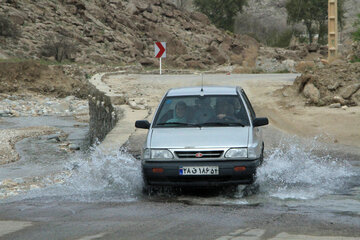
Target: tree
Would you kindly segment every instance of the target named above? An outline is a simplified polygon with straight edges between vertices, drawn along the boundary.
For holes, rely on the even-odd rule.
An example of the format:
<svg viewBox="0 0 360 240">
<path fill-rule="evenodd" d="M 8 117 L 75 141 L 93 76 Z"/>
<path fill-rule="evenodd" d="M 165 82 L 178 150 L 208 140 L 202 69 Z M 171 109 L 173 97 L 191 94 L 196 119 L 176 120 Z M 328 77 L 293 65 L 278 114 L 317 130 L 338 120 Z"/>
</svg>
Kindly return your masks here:
<svg viewBox="0 0 360 240">
<path fill-rule="evenodd" d="M 309 43 L 312 43 L 315 34 L 318 34 L 318 42 L 322 44 L 326 44 L 327 38 L 327 34 L 328 4 L 328 0 L 287 0 L 286 4 L 286 8 L 288 15 L 288 20 L 287 18 L 289 24 L 302 23 L 305 25 L 308 35 Z M 344 25 L 344 0 L 338 0 L 338 16 L 339 28 L 342 29 Z"/>
<path fill-rule="evenodd" d="M 208 16 L 212 23 L 218 27 L 233 32 L 234 24 L 234 18 L 238 13 L 242 11 L 243 6 L 247 4 L 247 0 L 194 0 L 194 4 L 196 9 Z"/>
</svg>

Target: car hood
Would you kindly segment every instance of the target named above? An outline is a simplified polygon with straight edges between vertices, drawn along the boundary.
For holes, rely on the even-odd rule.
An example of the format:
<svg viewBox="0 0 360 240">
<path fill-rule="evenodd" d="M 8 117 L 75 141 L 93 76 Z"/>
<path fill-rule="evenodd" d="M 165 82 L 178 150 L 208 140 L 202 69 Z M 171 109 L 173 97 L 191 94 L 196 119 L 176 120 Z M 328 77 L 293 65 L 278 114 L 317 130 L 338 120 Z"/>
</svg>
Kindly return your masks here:
<svg viewBox="0 0 360 240">
<path fill-rule="evenodd" d="M 240 147 L 247 147 L 248 141 L 249 127 L 208 127 L 204 128 L 152 128 L 151 142 L 150 147 L 153 148 L 215 148 Z"/>
</svg>

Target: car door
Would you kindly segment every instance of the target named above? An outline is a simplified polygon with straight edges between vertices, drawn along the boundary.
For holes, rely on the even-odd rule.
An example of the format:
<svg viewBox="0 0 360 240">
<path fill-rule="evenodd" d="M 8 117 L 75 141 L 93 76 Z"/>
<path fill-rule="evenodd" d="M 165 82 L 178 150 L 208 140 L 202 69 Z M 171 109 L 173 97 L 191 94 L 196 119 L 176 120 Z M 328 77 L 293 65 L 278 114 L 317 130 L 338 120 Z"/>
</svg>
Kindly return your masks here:
<svg viewBox="0 0 360 240">
<path fill-rule="evenodd" d="M 263 150 L 263 146 L 262 131 L 260 127 L 253 127 L 253 121 L 256 117 L 256 114 L 244 90 L 242 88 L 240 92 L 242 99 L 243 99 L 249 114 L 251 124 L 251 128 L 250 128 L 248 145 L 249 151 L 254 151 L 255 156 L 260 156 Z"/>
</svg>

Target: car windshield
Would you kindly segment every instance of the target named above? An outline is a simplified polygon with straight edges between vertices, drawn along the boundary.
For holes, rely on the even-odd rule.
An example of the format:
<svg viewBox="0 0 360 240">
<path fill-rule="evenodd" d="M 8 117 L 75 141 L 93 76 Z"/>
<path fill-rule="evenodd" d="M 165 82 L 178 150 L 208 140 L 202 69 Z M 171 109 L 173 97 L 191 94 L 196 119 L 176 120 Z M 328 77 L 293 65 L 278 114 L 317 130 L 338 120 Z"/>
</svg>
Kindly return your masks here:
<svg viewBox="0 0 360 240">
<path fill-rule="evenodd" d="M 249 126 L 249 119 L 242 100 L 237 95 L 215 96 L 212 95 L 208 96 L 188 96 L 168 97 L 164 100 L 157 113 L 154 127 L 190 127 L 213 126 Z"/>
</svg>

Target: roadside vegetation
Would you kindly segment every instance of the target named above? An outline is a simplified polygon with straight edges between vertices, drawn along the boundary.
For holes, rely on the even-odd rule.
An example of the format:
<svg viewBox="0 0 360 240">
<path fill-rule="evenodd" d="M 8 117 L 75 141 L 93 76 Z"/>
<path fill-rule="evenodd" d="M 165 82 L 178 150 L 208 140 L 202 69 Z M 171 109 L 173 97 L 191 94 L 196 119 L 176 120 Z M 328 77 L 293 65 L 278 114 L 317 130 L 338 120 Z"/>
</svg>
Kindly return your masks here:
<svg viewBox="0 0 360 240">
<path fill-rule="evenodd" d="M 0 36 L 12 38 L 16 39 L 16 38 L 20 37 L 20 31 L 15 24 L 14 24 L 3 15 L 0 15 Z"/>
<path fill-rule="evenodd" d="M 303 24 L 305 26 L 307 35 L 307 43 L 313 43 L 315 35 L 318 35 L 318 43 L 323 45 L 327 43 L 327 35 L 328 27 L 327 23 L 328 15 L 328 0 L 288 0 L 286 3 L 286 8 L 288 15 L 287 23 L 293 25 L 299 23 Z M 340 29 L 342 29 L 344 25 L 344 0 L 338 0 L 338 20 Z"/>
<path fill-rule="evenodd" d="M 260 42 L 271 47 L 280 47 L 284 48 L 289 46 L 294 36 L 298 42 L 307 44 L 316 43 L 323 45 L 327 45 L 327 35 L 328 27 L 327 23 L 328 15 L 328 0 L 287 0 L 284 4 L 287 14 L 287 26 L 280 26 L 277 24 L 264 23 L 262 19 L 257 18 L 246 12 L 245 6 L 247 6 L 247 0 L 194 0 L 193 3 L 196 9 L 208 16 L 212 23 L 218 27 L 234 33 L 234 25 L 236 19 L 236 25 L 240 25 L 240 33 L 252 36 Z M 345 23 L 345 17 L 344 0 L 338 0 L 338 12 L 339 28 L 342 29 Z"/>
<path fill-rule="evenodd" d="M 60 35 L 56 37 L 52 37 L 47 40 L 43 46 L 42 49 L 41 55 L 45 57 L 53 57 L 56 61 L 61 63 L 64 60 L 72 61 L 73 59 L 73 54 L 76 53 L 77 49 L 75 45 L 71 40 L 66 37 L 62 35 Z"/>
<path fill-rule="evenodd" d="M 352 34 L 353 39 L 355 43 L 353 47 L 353 51 L 354 53 L 352 57 L 352 62 L 360 62 L 360 14 L 358 14 L 358 18 L 356 22 L 354 24 L 355 30 Z"/>
<path fill-rule="evenodd" d="M 234 28 L 235 16 L 240 12 L 242 12 L 243 8 L 247 3 L 247 0 L 194 0 L 194 4 L 196 9 L 208 16 L 212 23 L 219 28 L 233 32 Z"/>
</svg>

